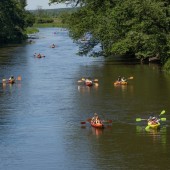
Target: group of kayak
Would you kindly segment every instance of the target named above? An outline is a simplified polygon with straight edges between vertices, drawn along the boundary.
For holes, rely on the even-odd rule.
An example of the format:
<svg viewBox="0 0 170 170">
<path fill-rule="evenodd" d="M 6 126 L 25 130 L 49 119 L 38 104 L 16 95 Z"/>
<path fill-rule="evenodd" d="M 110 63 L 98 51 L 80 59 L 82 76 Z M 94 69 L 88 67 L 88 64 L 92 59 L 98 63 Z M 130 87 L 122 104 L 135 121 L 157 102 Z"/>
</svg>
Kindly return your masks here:
<svg viewBox="0 0 170 170">
<path fill-rule="evenodd" d="M 98 79 L 95 79 L 93 80 L 89 78 L 82 78 L 82 79 L 77 81 L 80 83 L 84 82 L 83 83 L 87 86 L 90 86 L 88 87 L 95 85 L 96 86 L 100 85 L 98 83 Z M 123 77 L 119 76 L 118 78 L 114 83 L 114 85 L 127 85 L 128 84 L 127 79 L 126 79 Z M 133 77 L 129 77 L 131 78 L 127 78 L 129 79 L 133 79 Z"/>
<path fill-rule="evenodd" d="M 13 84 L 17 81 L 21 81 L 21 76 L 18 76 L 16 79 L 14 76 L 10 76 L 8 79 L 4 78 L 2 80 L 2 84 L 4 85 L 8 83 L 9 84 Z"/>
<path fill-rule="evenodd" d="M 154 116 L 151 116 L 147 119 L 145 119 L 137 118 L 136 121 L 147 120 L 147 128 L 157 129 L 159 128 L 161 124 L 160 121 L 164 121 L 167 119 L 165 118 L 158 118 Z M 104 121 L 101 120 L 97 114 L 96 112 L 93 117 L 88 121 L 90 123 L 92 127 L 99 128 L 104 128 Z M 85 84 L 83 85 L 89 86 L 89 87 L 94 85 L 97 81 L 98 82 L 98 79 L 90 80 L 92 79 L 86 78 L 81 78 L 83 79 L 77 81 L 80 83 L 82 82 Z M 127 81 L 124 77 L 120 77 L 120 75 L 116 81 L 115 83 L 114 81 L 114 85 L 127 85 Z M 163 110 L 160 114 L 159 116 L 165 113 L 165 110 Z M 129 77 L 128 79 L 133 79 L 133 77 Z M 96 84 L 98 85 L 98 83 Z"/>
<path fill-rule="evenodd" d="M 46 56 L 45 55 L 40 53 L 36 54 L 38 53 L 34 53 L 34 57 L 38 58 L 42 58 Z M 49 47 L 54 48 L 57 46 L 54 44 L 53 44 Z"/>
<path fill-rule="evenodd" d="M 11 84 L 15 83 L 15 79 L 14 76 L 10 76 L 9 79 L 4 78 L 2 79 L 2 83 L 4 84 L 8 83 Z"/>
<path fill-rule="evenodd" d="M 136 121 L 147 120 L 147 126 L 148 127 L 144 128 L 148 130 L 149 128 L 153 129 L 157 129 L 155 130 L 159 129 L 160 125 L 161 125 L 160 121 L 166 121 L 166 118 L 160 118 L 153 116 L 151 116 L 147 119 L 136 118 Z M 105 126 L 104 122 L 105 124 L 105 122 L 112 123 L 112 120 L 109 120 L 105 121 L 100 119 L 97 113 L 94 113 L 94 116 L 92 118 L 88 119 L 88 121 L 92 127 L 97 128 L 104 128 Z M 165 113 L 165 110 L 163 110 L 159 116 L 159 117 Z M 84 124 L 84 122 L 81 123 Z"/>
</svg>

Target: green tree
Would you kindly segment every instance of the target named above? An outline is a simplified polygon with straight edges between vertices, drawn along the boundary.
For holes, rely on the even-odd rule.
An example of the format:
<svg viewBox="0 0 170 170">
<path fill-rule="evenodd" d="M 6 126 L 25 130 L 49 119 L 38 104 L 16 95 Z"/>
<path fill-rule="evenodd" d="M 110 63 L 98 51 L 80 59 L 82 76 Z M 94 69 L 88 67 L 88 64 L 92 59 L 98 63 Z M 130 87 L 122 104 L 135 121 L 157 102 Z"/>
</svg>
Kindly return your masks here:
<svg viewBox="0 0 170 170">
<path fill-rule="evenodd" d="M 25 0 L 11 0 L 5 1 L 7 0 L 1 0 L 0 3 L 0 25 L 1 29 L 0 36 L 0 44 L 4 44 L 4 43 L 20 41 L 26 38 L 26 35 L 24 34 L 25 30 L 26 27 L 31 25 L 33 23 L 33 19 L 30 13 L 25 10 L 26 2 Z"/>
<path fill-rule="evenodd" d="M 119 0 L 72 0 L 71 2 L 78 4 L 80 6 L 79 10 L 72 14 L 68 16 L 68 20 L 66 21 L 70 30 L 70 35 L 76 40 L 82 38 L 87 32 L 92 34 L 92 39 L 100 43 L 102 47 L 102 51 L 105 56 L 118 54 L 119 55 L 131 55 L 139 59 L 143 60 L 143 59 L 156 56 L 160 58 L 163 63 L 170 57 L 169 35 L 170 27 L 170 2 L 167 0 L 123 0 L 125 1 Z M 51 3 L 56 2 L 58 3 L 65 2 L 64 0 L 50 0 Z M 90 44 L 88 51 L 86 47 L 86 52 L 92 51 L 94 46 Z"/>
</svg>

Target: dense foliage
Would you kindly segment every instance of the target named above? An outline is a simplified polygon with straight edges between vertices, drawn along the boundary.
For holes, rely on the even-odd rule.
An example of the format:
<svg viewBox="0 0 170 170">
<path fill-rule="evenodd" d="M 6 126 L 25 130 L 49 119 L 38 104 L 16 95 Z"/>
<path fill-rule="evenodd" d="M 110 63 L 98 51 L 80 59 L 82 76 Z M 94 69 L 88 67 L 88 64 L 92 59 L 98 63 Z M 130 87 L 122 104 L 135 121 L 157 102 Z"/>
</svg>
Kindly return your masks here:
<svg viewBox="0 0 170 170">
<path fill-rule="evenodd" d="M 102 48 L 102 54 L 107 56 L 110 55 L 130 55 L 142 60 L 148 58 L 155 57 L 160 58 L 163 64 L 170 56 L 170 0 L 104 0 L 72 0 L 69 2 L 80 6 L 79 10 L 71 14 L 68 18 L 67 23 L 69 27 L 72 37 L 76 40 L 80 39 L 87 33 L 92 34 L 91 39 L 95 39 L 94 44 L 90 43 L 90 45 L 85 44 L 85 52 L 87 53 L 92 50 L 97 43 L 101 44 Z M 58 3 L 65 2 L 65 0 L 50 0 L 51 3 L 57 2 Z"/>
<path fill-rule="evenodd" d="M 26 2 L 26 0 L 1 0 L 0 3 L 0 25 L 1 29 L 0 36 L 0 45 L 10 42 L 15 42 L 23 40 L 26 37 L 25 32 L 25 28 L 32 25 L 34 22 L 34 18 L 32 14 L 25 10 Z"/>
</svg>

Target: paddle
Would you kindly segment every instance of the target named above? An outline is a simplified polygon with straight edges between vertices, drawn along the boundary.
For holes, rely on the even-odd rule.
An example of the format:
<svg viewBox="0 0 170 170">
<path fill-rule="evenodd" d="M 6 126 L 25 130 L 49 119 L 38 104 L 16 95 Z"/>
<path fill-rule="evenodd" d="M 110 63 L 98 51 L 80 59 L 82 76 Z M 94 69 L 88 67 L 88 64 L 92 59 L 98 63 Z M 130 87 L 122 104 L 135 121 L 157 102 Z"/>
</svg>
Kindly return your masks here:
<svg viewBox="0 0 170 170">
<path fill-rule="evenodd" d="M 84 82 L 81 80 L 76 81 L 79 83 L 80 83 Z"/>
<path fill-rule="evenodd" d="M 160 114 L 159 116 L 163 115 L 164 113 L 165 115 L 165 110 L 163 110 Z"/>
<path fill-rule="evenodd" d="M 132 77 L 127 78 L 129 79 L 133 79 L 135 77 L 130 76 Z"/>
<path fill-rule="evenodd" d="M 92 81 L 97 82 L 98 82 L 98 79 L 95 79 Z"/>
<path fill-rule="evenodd" d="M 146 119 L 136 118 L 136 121 L 149 120 L 147 119 Z M 166 118 L 160 118 L 161 121 L 166 121 Z"/>
<path fill-rule="evenodd" d="M 136 118 L 136 121 L 147 120 L 147 119 Z M 164 113 L 165 115 L 165 110 L 162 110 L 159 116 L 163 115 Z M 166 118 L 162 118 L 159 120 L 163 121 L 166 121 Z"/>
<path fill-rule="evenodd" d="M 91 120 L 91 118 L 89 118 L 85 121 L 83 122 L 79 122 L 82 124 L 86 124 L 88 121 L 88 124 Z"/>
<path fill-rule="evenodd" d="M 163 121 L 166 121 L 166 118 L 162 118 L 159 120 Z"/>
<path fill-rule="evenodd" d="M 22 79 L 23 78 L 19 75 L 17 78 L 18 81 L 21 81 Z"/>
<path fill-rule="evenodd" d="M 81 122 L 81 124 L 86 124 L 86 122 Z"/>
<path fill-rule="evenodd" d="M 111 123 L 112 123 L 112 120 L 102 120 L 102 122 Z"/>
<path fill-rule="evenodd" d="M 136 121 L 148 120 L 147 119 L 137 118 L 136 118 Z"/>
</svg>

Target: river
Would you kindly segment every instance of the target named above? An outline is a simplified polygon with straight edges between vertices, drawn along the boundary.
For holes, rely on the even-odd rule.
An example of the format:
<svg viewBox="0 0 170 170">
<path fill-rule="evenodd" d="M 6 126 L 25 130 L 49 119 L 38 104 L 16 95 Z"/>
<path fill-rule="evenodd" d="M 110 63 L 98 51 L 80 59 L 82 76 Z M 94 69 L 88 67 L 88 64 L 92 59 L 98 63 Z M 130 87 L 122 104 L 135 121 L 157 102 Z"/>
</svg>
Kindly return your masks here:
<svg viewBox="0 0 170 170">
<path fill-rule="evenodd" d="M 144 65 L 121 60 L 85 57 L 80 57 L 76 55 L 78 47 L 69 37 L 67 31 L 55 28 L 41 28 L 39 34 L 39 39 L 35 39 L 33 43 L 25 43 L 18 45 L 1 48 L 0 57 L 0 78 L 6 77 L 7 78 L 11 75 L 17 76 L 21 75 L 22 80 L 12 85 L 7 84 L 0 87 L 0 169 L 5 170 L 106 170 L 110 170 L 114 169 L 119 170 L 146 170 L 150 169 L 159 170 L 166 170 L 170 169 L 170 134 L 169 130 L 170 118 L 170 76 L 160 70 L 159 66 L 154 64 Z M 150 114 L 159 115 L 163 109 L 167 112 L 160 117 L 166 117 L 167 121 L 163 122 L 160 130 L 145 130 L 146 124 L 145 120 L 136 123 L 136 118 L 147 119 Z M 88 123 L 81 125 L 81 121 L 85 121 L 93 116 L 96 111 L 103 120 L 113 120 L 112 125 L 108 124 L 105 129 L 101 130 L 92 128 Z M 76 82 L 83 77 L 98 78 L 99 87 L 86 87 Z M 128 79 L 128 86 L 114 86 L 113 83 L 119 75 L 127 78 L 132 77 L 134 79 Z M 34 57 L 34 53 L 42 53 L 46 56 L 40 59 Z M 57 44 L 56 48 L 49 48 L 52 43 Z"/>
</svg>

